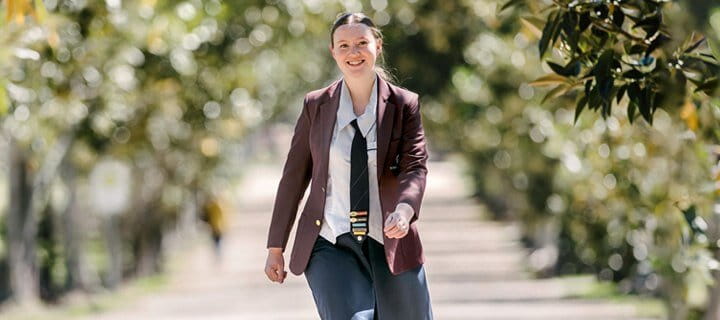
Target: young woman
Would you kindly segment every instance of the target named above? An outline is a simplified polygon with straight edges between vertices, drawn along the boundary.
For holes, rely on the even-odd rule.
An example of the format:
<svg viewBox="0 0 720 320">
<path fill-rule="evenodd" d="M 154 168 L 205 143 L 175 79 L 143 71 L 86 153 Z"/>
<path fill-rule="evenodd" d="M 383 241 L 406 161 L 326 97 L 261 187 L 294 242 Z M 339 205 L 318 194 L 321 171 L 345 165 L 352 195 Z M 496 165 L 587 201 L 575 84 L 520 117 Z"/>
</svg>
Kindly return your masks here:
<svg viewBox="0 0 720 320">
<path fill-rule="evenodd" d="M 382 35 L 369 18 L 359 12 L 340 15 L 332 26 L 329 49 L 344 77 L 327 87 L 307 94 L 296 127 L 277 193 L 267 244 L 268 252 L 265 273 L 271 281 L 282 283 L 286 276 L 283 255 L 301 198 L 310 183 L 310 194 L 300 215 L 289 269 L 296 275 L 305 274 L 321 318 L 331 320 L 364 319 L 413 320 L 432 319 L 432 311 L 423 263 L 424 257 L 416 225 L 425 188 L 427 154 L 417 94 L 391 84 L 375 60 L 382 55 Z"/>
</svg>

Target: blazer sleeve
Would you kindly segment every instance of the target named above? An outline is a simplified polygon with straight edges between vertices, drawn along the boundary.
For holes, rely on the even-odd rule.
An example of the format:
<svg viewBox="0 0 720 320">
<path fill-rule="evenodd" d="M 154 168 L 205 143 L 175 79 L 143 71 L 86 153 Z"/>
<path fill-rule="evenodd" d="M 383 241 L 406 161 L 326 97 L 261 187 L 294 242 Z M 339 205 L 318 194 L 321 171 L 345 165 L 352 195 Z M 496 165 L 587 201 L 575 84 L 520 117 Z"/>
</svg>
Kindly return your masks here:
<svg viewBox="0 0 720 320">
<path fill-rule="evenodd" d="M 399 166 L 400 172 L 398 176 L 399 184 L 399 194 L 398 203 L 406 203 L 411 206 L 414 212 L 410 222 L 412 223 L 418 219 L 421 204 L 424 193 L 426 182 L 427 169 L 426 164 L 428 157 L 426 147 L 425 136 L 420 113 L 420 105 L 416 95 L 403 110 L 404 114 L 402 135 L 403 139 Z"/>
<path fill-rule="evenodd" d="M 299 204 L 311 179 L 312 167 L 312 159 L 309 145 L 310 119 L 308 108 L 308 99 L 306 95 L 303 105 L 303 109 L 297 121 L 290 147 L 276 195 L 273 212 L 268 234 L 267 248 L 274 247 L 281 247 L 285 250 L 291 229 L 295 221 Z"/>
</svg>

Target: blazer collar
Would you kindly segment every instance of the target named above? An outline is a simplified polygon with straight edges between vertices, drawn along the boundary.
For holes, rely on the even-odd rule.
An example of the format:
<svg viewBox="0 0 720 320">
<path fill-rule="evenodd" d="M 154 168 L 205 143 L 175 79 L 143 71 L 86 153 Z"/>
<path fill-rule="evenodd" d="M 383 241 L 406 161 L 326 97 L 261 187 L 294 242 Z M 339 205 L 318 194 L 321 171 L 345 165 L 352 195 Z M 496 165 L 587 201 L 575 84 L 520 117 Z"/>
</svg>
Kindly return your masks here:
<svg viewBox="0 0 720 320">
<path fill-rule="evenodd" d="M 396 107 L 391 98 L 392 94 L 391 85 L 380 77 L 376 77 L 377 95 L 377 108 L 376 113 L 377 135 L 377 154 L 378 173 L 377 175 L 379 186 L 382 175 L 382 171 L 385 167 L 386 157 L 393 129 L 393 122 L 395 117 Z M 325 98 L 320 102 L 321 138 L 320 153 L 324 160 L 319 162 L 322 168 L 319 168 L 322 175 L 321 181 L 327 182 L 329 155 L 329 150 L 335 124 L 336 124 L 341 95 L 342 83 L 342 79 L 336 81 L 327 88 Z M 383 208 L 383 217 L 386 211 L 393 208 Z"/>
<path fill-rule="evenodd" d="M 377 79 L 373 84 L 369 101 L 365 108 L 365 112 L 361 116 L 356 116 L 353 109 L 353 102 L 346 83 L 343 79 L 341 86 L 342 86 L 337 115 L 337 124 L 338 130 L 342 130 L 354 120 L 357 119 L 358 125 L 363 136 L 366 138 L 370 130 L 376 122 L 377 93 Z"/>
</svg>

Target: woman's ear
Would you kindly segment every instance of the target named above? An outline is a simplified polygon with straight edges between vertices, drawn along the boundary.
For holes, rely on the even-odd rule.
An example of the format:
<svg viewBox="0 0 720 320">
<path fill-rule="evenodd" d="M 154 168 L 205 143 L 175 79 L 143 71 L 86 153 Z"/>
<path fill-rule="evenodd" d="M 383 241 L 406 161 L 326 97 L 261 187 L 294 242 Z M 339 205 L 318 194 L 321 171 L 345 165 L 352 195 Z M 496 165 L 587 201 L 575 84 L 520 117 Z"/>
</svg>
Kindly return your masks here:
<svg viewBox="0 0 720 320">
<path fill-rule="evenodd" d="M 377 55 L 380 55 L 382 52 L 382 47 L 383 43 L 382 39 L 376 39 L 377 53 Z"/>
</svg>

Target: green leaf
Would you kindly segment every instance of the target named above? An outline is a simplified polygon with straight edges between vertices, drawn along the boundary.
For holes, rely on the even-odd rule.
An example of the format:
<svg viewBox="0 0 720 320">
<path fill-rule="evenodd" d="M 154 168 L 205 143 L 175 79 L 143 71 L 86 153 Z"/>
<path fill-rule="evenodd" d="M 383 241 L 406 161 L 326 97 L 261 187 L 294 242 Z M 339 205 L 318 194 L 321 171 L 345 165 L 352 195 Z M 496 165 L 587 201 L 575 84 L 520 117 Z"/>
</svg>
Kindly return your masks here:
<svg viewBox="0 0 720 320">
<path fill-rule="evenodd" d="M 611 77 L 612 73 L 611 69 L 613 64 L 614 55 L 614 51 L 610 49 L 606 49 L 601 55 L 598 59 L 598 61 L 595 67 L 595 75 L 601 79 L 604 78 Z"/>
<path fill-rule="evenodd" d="M 714 56 L 717 60 L 720 60 L 720 44 L 717 40 L 709 38 L 708 37 L 707 41 L 710 48 Z"/>
<path fill-rule="evenodd" d="M 582 32 L 586 30 L 591 24 L 592 21 L 589 12 L 583 12 L 579 17 L 578 28 L 578 32 Z"/>
<path fill-rule="evenodd" d="M 618 8 L 616 8 L 613 12 L 612 19 L 613 25 L 614 23 L 617 27 L 622 28 L 624 20 L 625 20 L 625 14 Z"/>
<path fill-rule="evenodd" d="M 574 124 L 576 124 L 579 117 L 579 116 L 588 102 L 588 97 L 587 95 L 583 95 L 579 100 L 576 107 L 575 112 L 574 120 Z"/>
<path fill-rule="evenodd" d="M 706 41 L 705 37 L 701 37 L 701 39 L 696 42 L 683 51 L 686 53 L 689 53 L 693 51 L 699 47 L 702 43 Z"/>
<path fill-rule="evenodd" d="M 659 15 L 654 15 L 640 21 L 633 26 L 632 29 L 641 28 L 653 30 L 657 30 L 659 27 L 661 23 L 661 19 Z"/>
<path fill-rule="evenodd" d="M 645 74 L 635 69 L 631 69 L 631 70 L 624 72 L 622 76 L 625 78 L 630 79 L 641 79 L 645 77 Z"/>
<path fill-rule="evenodd" d="M 637 104 L 633 102 L 629 103 L 627 111 L 628 115 L 629 122 L 632 124 L 636 116 L 637 106 Z"/>
<path fill-rule="evenodd" d="M 545 25 L 542 32 L 542 36 L 539 42 L 539 53 L 541 59 L 547 50 L 553 37 L 555 31 L 559 25 L 560 15 L 558 11 L 553 11 L 548 17 L 547 23 Z"/>
<path fill-rule="evenodd" d="M 700 55 L 695 55 L 694 57 L 706 63 L 716 67 L 720 66 L 720 62 L 713 56 L 705 54 L 698 54 Z"/>
<path fill-rule="evenodd" d="M 588 103 L 588 106 L 590 110 L 597 110 L 601 105 L 603 101 L 603 100 L 599 92 L 598 85 L 597 85 L 593 87 L 593 88 L 590 92 Z"/>
<path fill-rule="evenodd" d="M 543 99 L 542 98 L 541 104 L 544 104 L 547 100 L 556 98 L 568 92 L 572 87 L 568 85 L 559 85 L 547 93 Z"/>
<path fill-rule="evenodd" d="M 653 94 L 650 88 L 646 86 L 641 92 L 639 98 L 639 110 L 644 119 L 649 123 L 652 124 L 653 116 L 652 101 L 653 103 Z"/>
<path fill-rule="evenodd" d="M 616 97 L 616 103 L 618 103 L 618 105 L 625 94 L 626 91 L 628 86 L 627 84 L 622 86 L 621 86 L 618 91 Z"/>
<path fill-rule="evenodd" d="M 548 61 L 547 63 L 550 68 L 556 73 L 560 75 L 568 77 L 573 76 L 577 76 L 580 71 L 580 65 L 579 61 L 572 61 L 566 66 L 562 66 L 558 64 Z"/>
<path fill-rule="evenodd" d="M 499 12 L 501 12 L 511 7 L 516 6 L 523 2 L 525 0 L 511 0 L 506 3 L 500 8 Z"/>
<path fill-rule="evenodd" d="M 701 85 L 698 86 L 694 92 L 697 92 L 702 91 L 707 94 L 711 96 L 713 95 L 716 90 L 718 90 L 719 83 L 718 78 L 712 78 L 705 82 Z"/>
<path fill-rule="evenodd" d="M 567 83 L 567 78 L 563 76 L 556 74 L 552 73 L 554 74 L 549 74 L 541 77 L 529 83 L 532 86 L 538 86 L 555 85 Z"/>
<path fill-rule="evenodd" d="M 541 37 L 542 33 L 543 26 L 545 22 L 541 19 L 540 19 L 536 17 L 531 16 L 527 17 L 521 17 L 520 20 L 523 25 L 527 27 L 528 30 L 538 37 Z"/>
</svg>

